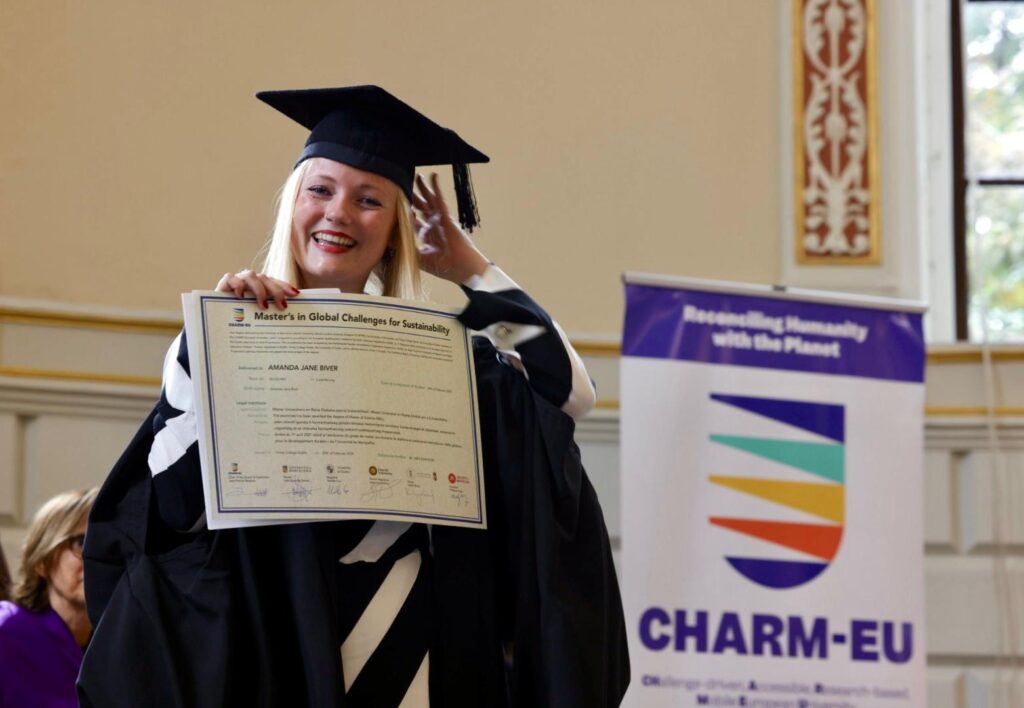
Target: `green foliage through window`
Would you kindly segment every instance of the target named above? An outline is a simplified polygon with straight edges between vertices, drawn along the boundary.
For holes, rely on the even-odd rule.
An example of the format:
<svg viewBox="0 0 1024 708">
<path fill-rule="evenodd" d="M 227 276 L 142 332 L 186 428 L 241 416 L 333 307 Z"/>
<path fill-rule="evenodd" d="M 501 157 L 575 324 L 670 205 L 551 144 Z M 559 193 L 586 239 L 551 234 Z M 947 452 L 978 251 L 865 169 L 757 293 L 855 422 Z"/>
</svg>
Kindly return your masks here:
<svg viewBox="0 0 1024 708">
<path fill-rule="evenodd" d="M 970 340 L 981 340 L 987 334 L 990 341 L 1024 341 L 1024 2 L 967 2 L 964 17 L 965 74 L 966 168 L 968 177 L 966 247 L 968 262 L 968 323 Z M 1001 184 L 979 184 L 978 180 L 999 180 Z"/>
</svg>

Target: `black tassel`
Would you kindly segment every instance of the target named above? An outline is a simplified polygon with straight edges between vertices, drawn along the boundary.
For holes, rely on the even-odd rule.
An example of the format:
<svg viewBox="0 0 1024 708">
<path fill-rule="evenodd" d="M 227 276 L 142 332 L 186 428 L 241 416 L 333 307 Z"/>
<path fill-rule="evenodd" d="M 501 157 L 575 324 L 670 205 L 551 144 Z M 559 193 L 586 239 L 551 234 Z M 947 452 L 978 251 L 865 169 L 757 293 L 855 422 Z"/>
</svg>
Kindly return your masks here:
<svg viewBox="0 0 1024 708">
<path fill-rule="evenodd" d="M 469 169 L 466 164 L 458 163 L 453 164 L 454 185 L 458 210 L 459 222 L 466 231 L 471 233 L 480 222 L 479 214 L 477 208 Z"/>
</svg>

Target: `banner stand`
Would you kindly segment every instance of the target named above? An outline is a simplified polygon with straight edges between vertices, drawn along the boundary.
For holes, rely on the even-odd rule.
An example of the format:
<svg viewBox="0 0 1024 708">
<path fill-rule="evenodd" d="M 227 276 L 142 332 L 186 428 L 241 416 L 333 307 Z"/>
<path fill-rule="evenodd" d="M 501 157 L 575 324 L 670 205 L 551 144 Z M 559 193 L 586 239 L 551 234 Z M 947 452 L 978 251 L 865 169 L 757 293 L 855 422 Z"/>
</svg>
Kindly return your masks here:
<svg viewBox="0 0 1024 708">
<path fill-rule="evenodd" d="M 621 377 L 623 587 L 634 679 L 624 705 L 648 708 L 695 705 L 818 708 L 926 705 L 923 567 L 923 426 L 925 351 L 921 303 L 644 274 L 627 274 Z"/>
</svg>

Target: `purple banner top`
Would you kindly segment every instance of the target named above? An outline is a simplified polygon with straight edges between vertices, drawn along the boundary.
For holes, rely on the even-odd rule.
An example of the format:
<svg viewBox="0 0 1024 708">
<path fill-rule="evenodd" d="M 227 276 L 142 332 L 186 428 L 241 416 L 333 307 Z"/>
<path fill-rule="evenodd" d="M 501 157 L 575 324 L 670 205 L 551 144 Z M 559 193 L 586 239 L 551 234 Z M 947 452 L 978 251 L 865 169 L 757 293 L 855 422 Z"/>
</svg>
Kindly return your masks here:
<svg viewBox="0 0 1024 708">
<path fill-rule="evenodd" d="M 841 305 L 727 293 L 626 284 L 627 302 L 622 350 L 623 356 L 686 360 L 731 365 L 779 369 L 912 382 L 924 382 L 925 352 L 921 314 L 853 305 Z"/>
</svg>

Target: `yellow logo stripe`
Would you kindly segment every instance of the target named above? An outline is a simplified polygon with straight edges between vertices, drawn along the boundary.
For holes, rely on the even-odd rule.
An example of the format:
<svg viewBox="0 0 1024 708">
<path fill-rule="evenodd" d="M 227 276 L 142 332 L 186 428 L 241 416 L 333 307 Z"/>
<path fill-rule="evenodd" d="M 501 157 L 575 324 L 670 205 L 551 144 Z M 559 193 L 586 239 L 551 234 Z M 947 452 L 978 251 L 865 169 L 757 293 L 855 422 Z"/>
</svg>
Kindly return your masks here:
<svg viewBox="0 0 1024 708">
<path fill-rule="evenodd" d="M 711 475 L 709 478 L 712 483 L 779 504 L 809 513 L 836 523 L 842 524 L 844 520 L 844 489 L 842 485 L 779 481 L 754 478 Z"/>
</svg>

